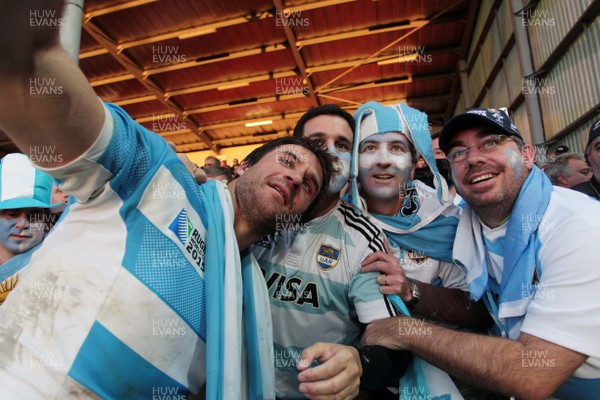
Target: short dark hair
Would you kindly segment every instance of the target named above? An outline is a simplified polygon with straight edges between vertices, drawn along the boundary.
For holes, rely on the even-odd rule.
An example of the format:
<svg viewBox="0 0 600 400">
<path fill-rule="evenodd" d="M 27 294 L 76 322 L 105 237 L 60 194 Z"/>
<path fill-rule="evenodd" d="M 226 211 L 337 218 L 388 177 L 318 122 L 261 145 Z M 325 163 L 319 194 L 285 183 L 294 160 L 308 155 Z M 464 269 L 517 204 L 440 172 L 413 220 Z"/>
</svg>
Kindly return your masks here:
<svg viewBox="0 0 600 400">
<path fill-rule="evenodd" d="M 232 179 L 230 170 L 228 167 L 214 166 L 208 166 L 203 168 L 208 178 L 211 178 L 217 176 L 224 175 L 226 178 L 228 182 Z"/>
<path fill-rule="evenodd" d="M 315 198 L 315 201 L 327 189 L 334 173 L 333 163 L 335 158 L 325 150 L 322 149 L 316 142 L 306 138 L 300 137 L 282 137 L 271 141 L 254 150 L 244 159 L 242 163 L 246 162 L 250 166 L 254 165 L 262 159 L 267 154 L 274 150 L 278 147 L 286 145 L 298 145 L 312 152 L 316 157 L 322 171 L 322 186 Z M 314 200 L 303 215 L 309 215 L 313 208 Z"/>
<path fill-rule="evenodd" d="M 205 163 L 209 160 L 215 160 L 218 166 L 219 164 L 220 166 L 220 160 L 216 157 L 210 155 L 205 158 L 204 163 L 207 164 Z"/>
<path fill-rule="evenodd" d="M 312 119 L 318 116 L 325 115 L 337 116 L 343 118 L 349 125 L 354 134 L 356 124 L 354 119 L 352 115 L 343 109 L 339 106 L 334 104 L 326 104 L 319 106 L 310 109 L 300 118 L 295 126 L 293 134 L 294 137 L 303 137 L 304 133 L 304 127 L 307 122 Z"/>
</svg>

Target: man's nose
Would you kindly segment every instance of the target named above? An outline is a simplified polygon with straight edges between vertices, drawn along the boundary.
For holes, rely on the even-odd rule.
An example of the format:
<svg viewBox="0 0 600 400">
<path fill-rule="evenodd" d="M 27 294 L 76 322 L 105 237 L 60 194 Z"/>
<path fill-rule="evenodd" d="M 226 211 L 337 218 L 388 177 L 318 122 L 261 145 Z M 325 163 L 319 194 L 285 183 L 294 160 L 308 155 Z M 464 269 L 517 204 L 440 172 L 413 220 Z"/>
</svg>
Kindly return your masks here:
<svg viewBox="0 0 600 400">
<path fill-rule="evenodd" d="M 26 229 L 28 228 L 30 224 L 29 217 L 30 216 L 23 212 L 18 215 L 16 219 L 15 226 L 18 229 Z"/>
</svg>

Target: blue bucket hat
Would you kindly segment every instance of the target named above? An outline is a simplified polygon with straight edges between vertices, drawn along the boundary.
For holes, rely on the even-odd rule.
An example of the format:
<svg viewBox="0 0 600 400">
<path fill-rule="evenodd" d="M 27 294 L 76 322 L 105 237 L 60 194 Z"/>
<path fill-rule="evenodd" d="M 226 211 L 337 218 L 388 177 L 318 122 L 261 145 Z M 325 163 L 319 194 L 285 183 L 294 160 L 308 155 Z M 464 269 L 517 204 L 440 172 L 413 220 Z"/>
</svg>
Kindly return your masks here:
<svg viewBox="0 0 600 400">
<path fill-rule="evenodd" d="M 0 210 L 18 209 L 25 208 L 46 208 L 50 209 L 62 206 L 64 203 L 59 203 L 51 204 L 51 200 L 53 180 L 49 175 L 35 168 L 27 156 L 20 153 L 13 153 L 5 156 L 0 163 Z"/>
<path fill-rule="evenodd" d="M 399 132 L 405 135 L 415 148 L 417 152 L 417 158 L 420 154 L 433 174 L 438 200 L 442 205 L 450 202 L 447 184 L 438 171 L 433 153 L 432 144 L 427 115 L 403 103 L 398 103 L 394 105 L 386 106 L 372 100 L 364 104 L 356 111 L 354 116 L 356 123 L 352 155 L 351 174 L 351 200 L 353 205 L 360 209 L 364 209 L 359 197 L 357 180 L 359 169 L 359 146 L 362 141 L 373 134 L 383 134 L 389 132 Z"/>
</svg>

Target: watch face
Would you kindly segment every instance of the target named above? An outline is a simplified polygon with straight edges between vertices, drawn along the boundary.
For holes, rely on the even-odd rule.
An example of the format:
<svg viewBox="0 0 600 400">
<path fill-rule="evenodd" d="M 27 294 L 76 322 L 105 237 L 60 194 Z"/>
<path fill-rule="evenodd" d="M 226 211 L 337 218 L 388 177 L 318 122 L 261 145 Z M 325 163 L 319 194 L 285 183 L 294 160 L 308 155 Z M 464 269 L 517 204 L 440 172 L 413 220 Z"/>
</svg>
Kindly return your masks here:
<svg viewBox="0 0 600 400">
<path fill-rule="evenodd" d="M 417 284 L 415 282 L 411 282 L 411 290 L 413 298 L 415 298 L 418 300 L 420 297 L 420 291 Z"/>
</svg>

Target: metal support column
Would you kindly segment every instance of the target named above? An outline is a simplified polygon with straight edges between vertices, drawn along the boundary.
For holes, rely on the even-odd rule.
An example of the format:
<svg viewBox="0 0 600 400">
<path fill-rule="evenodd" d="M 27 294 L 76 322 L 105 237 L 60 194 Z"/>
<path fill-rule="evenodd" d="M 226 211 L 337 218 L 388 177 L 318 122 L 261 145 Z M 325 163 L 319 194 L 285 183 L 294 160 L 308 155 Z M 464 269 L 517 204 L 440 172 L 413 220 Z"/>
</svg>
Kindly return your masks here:
<svg viewBox="0 0 600 400">
<path fill-rule="evenodd" d="M 526 77 L 533 77 L 534 71 L 531 55 L 531 49 L 529 44 L 527 31 L 522 21 L 521 17 L 515 14 L 524 8 L 523 0 L 511 0 L 513 16 L 511 19 L 513 23 L 513 28 L 517 50 L 520 61 L 523 74 L 522 81 L 522 86 L 527 87 L 527 91 L 524 95 L 526 109 L 528 114 L 532 140 L 534 145 L 545 143 L 545 138 L 540 105 L 535 86 L 535 79 L 526 79 Z"/>
</svg>

